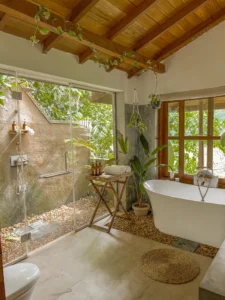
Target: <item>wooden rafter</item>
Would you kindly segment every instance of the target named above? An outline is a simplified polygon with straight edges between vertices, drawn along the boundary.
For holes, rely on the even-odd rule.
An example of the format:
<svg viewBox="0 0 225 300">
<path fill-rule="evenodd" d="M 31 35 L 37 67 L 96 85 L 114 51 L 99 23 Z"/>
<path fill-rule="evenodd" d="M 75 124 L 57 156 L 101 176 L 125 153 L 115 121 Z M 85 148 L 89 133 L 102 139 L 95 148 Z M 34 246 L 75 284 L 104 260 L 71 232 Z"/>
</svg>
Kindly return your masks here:
<svg viewBox="0 0 225 300">
<path fill-rule="evenodd" d="M 125 47 L 89 31 L 83 28 L 82 33 L 85 38 L 80 40 L 77 36 L 72 36 L 65 32 L 61 35 L 67 39 L 71 39 L 76 42 L 89 47 L 90 43 L 93 43 L 95 48 L 99 51 L 109 56 L 112 56 L 118 58 L 125 52 L 129 52 L 130 50 L 129 48 Z M 1 11 L 13 17 L 23 21 L 30 24 L 35 25 L 36 23 L 34 17 L 37 11 L 37 6 L 31 3 L 26 2 L 25 0 L 21 0 L 17 2 L 5 0 L 0 0 L 0 11 Z M 148 68 L 149 66 L 147 62 L 148 58 L 137 53 L 133 52 L 135 57 L 125 57 L 124 61 L 132 66 L 136 61 L 142 68 Z M 51 22 L 47 23 L 40 21 L 39 26 L 43 28 L 48 28 L 52 33 L 57 33 L 57 27 L 51 24 Z M 154 69 L 157 72 L 165 73 L 165 66 L 162 64 L 156 62 L 156 65 Z M 68 26 L 72 26 L 74 23 L 68 23 Z M 52 15 L 52 19 L 56 16 Z"/>
<path fill-rule="evenodd" d="M 43 42 L 43 53 L 45 53 L 45 54 L 54 47 L 54 46 L 57 40 L 57 43 L 61 38 L 62 40 L 62 36 L 55 33 L 51 33 L 47 39 Z"/>
<path fill-rule="evenodd" d="M 180 38 L 175 41 L 171 44 L 166 47 L 161 51 L 154 56 L 154 60 L 161 61 L 167 58 L 183 47 L 209 30 L 214 27 L 218 24 L 225 20 L 225 8 L 215 14 L 199 25 Z"/>
<path fill-rule="evenodd" d="M 143 48 L 148 44 L 153 41 L 157 38 L 162 34 L 167 31 L 173 26 L 186 17 L 191 13 L 197 9 L 199 7 L 208 1 L 209 0 L 193 0 L 189 3 L 183 8 L 177 12 L 170 18 L 164 23 L 162 25 L 151 31 L 149 33 L 136 43 L 136 45 L 134 48 L 135 51 L 139 50 Z"/>
<path fill-rule="evenodd" d="M 70 21 L 77 23 L 92 9 L 100 0 L 81 0 L 78 5 L 74 8 L 71 14 Z"/>
<path fill-rule="evenodd" d="M 80 55 L 79 56 L 79 63 L 81 64 L 85 63 L 93 54 L 93 51 L 89 48 Z"/>
<path fill-rule="evenodd" d="M 145 1 L 141 3 L 138 7 L 133 8 L 130 12 L 128 12 L 127 16 L 114 26 L 106 35 L 106 37 L 110 39 L 114 39 L 117 36 L 123 31 L 136 21 L 136 19 L 146 12 L 151 7 L 159 1 L 160 0 L 145 0 Z"/>
<path fill-rule="evenodd" d="M 99 2 L 99 0 L 82 0 L 73 10 L 69 19 L 71 20 L 69 21 L 76 23 L 80 21 L 88 12 L 93 6 Z M 52 34 L 44 41 L 44 45 L 43 52 L 46 53 L 51 50 L 54 46 L 55 43 L 59 41 L 60 37 L 59 35 Z"/>
<path fill-rule="evenodd" d="M 136 68 L 132 69 L 132 70 L 128 72 L 128 79 L 129 79 L 135 76 L 139 76 L 143 70 L 144 69 L 137 68 Z"/>
<path fill-rule="evenodd" d="M 0 31 L 4 31 L 3 30 L 6 24 L 10 17 L 6 14 L 5 13 L 0 22 Z"/>
</svg>

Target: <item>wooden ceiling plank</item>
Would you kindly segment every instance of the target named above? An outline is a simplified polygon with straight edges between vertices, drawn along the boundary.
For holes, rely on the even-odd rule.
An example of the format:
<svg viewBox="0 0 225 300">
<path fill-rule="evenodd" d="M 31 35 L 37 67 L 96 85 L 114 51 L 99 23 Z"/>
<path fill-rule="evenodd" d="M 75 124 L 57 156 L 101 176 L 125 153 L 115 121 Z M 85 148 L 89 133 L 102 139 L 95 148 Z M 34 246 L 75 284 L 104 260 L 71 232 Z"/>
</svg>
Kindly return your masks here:
<svg viewBox="0 0 225 300">
<path fill-rule="evenodd" d="M 82 33 L 85 38 L 80 40 L 76 35 L 75 37 L 70 35 L 67 32 L 63 32 L 62 36 L 68 39 L 70 39 L 88 47 L 90 46 L 90 43 L 92 43 L 96 50 L 101 52 L 106 55 L 115 57 L 119 58 L 126 52 L 130 52 L 130 49 L 107 39 L 89 31 L 83 28 Z M 37 25 L 34 17 L 37 11 L 37 6 L 24 0 L 16 1 L 0 0 L 0 11 L 25 22 L 33 25 Z M 137 53 L 132 51 L 135 57 L 125 57 L 124 61 L 132 66 L 136 61 L 142 68 L 148 68 L 149 66 L 147 62 L 148 58 Z M 48 28 L 52 33 L 57 33 L 57 27 L 51 24 L 51 22 L 47 23 L 40 21 L 39 26 L 43 28 Z M 156 63 L 153 69 L 157 72 L 164 73 L 165 71 L 165 66 L 160 63 Z M 68 24 L 68 26 L 73 24 Z M 54 15 L 51 16 L 54 18 Z"/>
<path fill-rule="evenodd" d="M 106 35 L 107 38 L 111 40 L 118 36 L 121 32 L 125 30 L 141 16 L 148 10 L 158 2 L 160 0 L 147 0 L 143 2 L 137 7 L 133 8 L 132 9 L 130 12 L 128 12 L 126 17 L 124 18 L 111 29 Z M 110 72 L 116 68 L 120 65 L 120 62 L 117 66 L 113 66 L 108 69 L 107 72 Z"/>
<path fill-rule="evenodd" d="M 194 28 L 189 32 L 166 47 L 164 49 L 154 56 L 154 60 L 161 61 L 167 58 L 186 45 L 206 32 L 220 23 L 225 20 L 225 8 L 213 15 L 205 21 Z"/>
<path fill-rule="evenodd" d="M 107 33 L 106 37 L 110 39 L 112 39 L 119 35 L 119 34 L 127 28 L 134 22 L 135 22 L 137 18 L 141 16 L 143 14 L 155 4 L 160 0 L 147 0 L 143 2 L 138 6 L 139 7 L 134 8 L 129 12 L 125 18 L 124 18 L 118 23 Z"/>
<path fill-rule="evenodd" d="M 78 5 L 74 8 L 71 14 L 70 21 L 77 23 L 92 9 L 100 0 L 81 0 Z"/>
<path fill-rule="evenodd" d="M 6 14 L 5 13 L 0 22 L 0 31 L 3 31 L 5 26 L 7 22 L 10 18 L 10 16 Z"/>
<path fill-rule="evenodd" d="M 158 37 L 163 33 L 170 29 L 173 26 L 186 17 L 195 10 L 202 5 L 208 1 L 206 0 L 192 0 L 192 2 L 188 3 L 185 7 L 178 11 L 170 18 L 160 26 L 156 28 L 157 29 L 151 31 L 144 37 L 139 41 L 137 43 L 134 49 L 136 51 L 141 49 Z"/>
</svg>

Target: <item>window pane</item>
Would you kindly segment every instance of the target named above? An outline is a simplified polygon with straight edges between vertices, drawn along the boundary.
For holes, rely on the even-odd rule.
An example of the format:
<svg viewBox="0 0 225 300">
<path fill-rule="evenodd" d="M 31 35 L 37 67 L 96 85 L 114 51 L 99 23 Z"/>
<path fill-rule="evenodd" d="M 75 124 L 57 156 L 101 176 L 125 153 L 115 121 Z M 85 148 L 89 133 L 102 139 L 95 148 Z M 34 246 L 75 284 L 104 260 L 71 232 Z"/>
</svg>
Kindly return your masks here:
<svg viewBox="0 0 225 300">
<path fill-rule="evenodd" d="M 177 102 L 172 102 L 168 104 L 168 136 L 179 136 L 179 103 Z"/>
<path fill-rule="evenodd" d="M 207 141 L 189 140 L 185 140 L 184 143 L 184 168 L 185 174 L 192 175 L 196 174 L 198 170 L 198 168 L 202 168 L 207 166 Z"/>
<path fill-rule="evenodd" d="M 195 100 L 185 101 L 185 136 L 198 136 L 207 135 L 208 114 L 208 100 L 206 99 L 201 99 L 199 100 Z"/>
<path fill-rule="evenodd" d="M 169 172 L 173 170 L 173 172 L 178 172 L 179 170 L 179 141 L 177 140 L 169 140 L 168 143 L 168 163 L 169 167 L 168 170 Z"/>
<path fill-rule="evenodd" d="M 225 129 L 225 97 L 218 97 L 214 99 L 214 120 L 213 135 L 216 136 L 220 136 L 223 132 Z"/>
<path fill-rule="evenodd" d="M 220 145 L 220 141 L 218 140 L 213 142 L 213 172 L 214 174 L 219 176 L 220 177 L 225 177 L 225 148 Z"/>
</svg>

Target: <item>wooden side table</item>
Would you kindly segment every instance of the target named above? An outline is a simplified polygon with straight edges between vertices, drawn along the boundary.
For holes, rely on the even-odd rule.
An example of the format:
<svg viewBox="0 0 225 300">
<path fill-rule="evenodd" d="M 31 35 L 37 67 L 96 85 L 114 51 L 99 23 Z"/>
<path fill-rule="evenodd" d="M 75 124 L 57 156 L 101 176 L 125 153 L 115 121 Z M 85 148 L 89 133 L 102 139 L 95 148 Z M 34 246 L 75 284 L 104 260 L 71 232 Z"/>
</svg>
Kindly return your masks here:
<svg viewBox="0 0 225 300">
<path fill-rule="evenodd" d="M 99 196 L 99 200 L 96 206 L 90 221 L 89 227 L 93 227 L 100 230 L 110 233 L 115 217 L 121 217 L 116 215 L 120 204 L 125 214 L 127 216 L 122 218 L 124 218 L 131 219 L 128 214 L 121 201 L 128 181 L 128 178 L 133 175 L 133 172 L 128 172 L 130 173 L 125 173 L 121 175 L 113 176 L 115 175 L 108 175 L 104 174 L 100 176 L 96 176 L 88 175 L 86 177 L 91 183 L 93 187 Z M 111 220 L 107 228 L 93 224 L 94 219 L 101 202 L 103 202 L 109 212 L 111 216 Z M 116 198 L 116 206 L 114 211 L 113 213 L 105 200 L 103 196 L 106 189 L 111 189 Z M 113 185 L 115 183 L 120 184 L 122 185 L 122 189 L 119 195 L 118 193 L 117 193 Z M 99 182 L 101 182 L 104 184 L 99 184 Z"/>
</svg>

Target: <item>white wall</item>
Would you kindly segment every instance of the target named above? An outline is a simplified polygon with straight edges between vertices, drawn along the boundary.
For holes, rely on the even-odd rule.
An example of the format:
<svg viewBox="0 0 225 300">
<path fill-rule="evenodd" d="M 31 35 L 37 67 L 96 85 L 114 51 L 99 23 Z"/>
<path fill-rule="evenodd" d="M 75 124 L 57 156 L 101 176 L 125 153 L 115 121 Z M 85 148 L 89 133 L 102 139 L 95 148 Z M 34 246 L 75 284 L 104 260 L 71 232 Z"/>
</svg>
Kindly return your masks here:
<svg viewBox="0 0 225 300">
<path fill-rule="evenodd" d="M 184 96 L 186 91 L 192 91 L 204 89 L 215 88 L 225 86 L 225 22 L 223 22 L 188 45 L 177 52 L 165 61 L 166 69 L 166 74 L 158 74 L 159 81 L 160 93 L 162 94 L 182 92 Z M 141 98 L 146 102 L 148 95 L 154 90 L 154 78 L 152 73 L 150 71 L 142 75 L 143 81 L 139 81 L 139 90 L 141 94 Z"/>
</svg>

